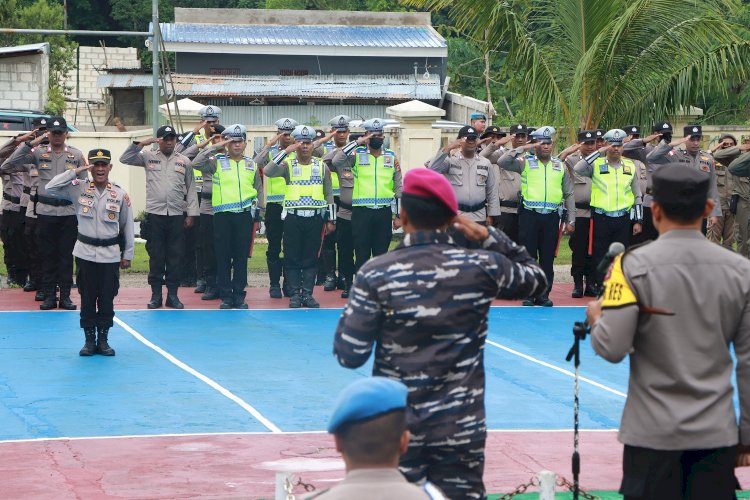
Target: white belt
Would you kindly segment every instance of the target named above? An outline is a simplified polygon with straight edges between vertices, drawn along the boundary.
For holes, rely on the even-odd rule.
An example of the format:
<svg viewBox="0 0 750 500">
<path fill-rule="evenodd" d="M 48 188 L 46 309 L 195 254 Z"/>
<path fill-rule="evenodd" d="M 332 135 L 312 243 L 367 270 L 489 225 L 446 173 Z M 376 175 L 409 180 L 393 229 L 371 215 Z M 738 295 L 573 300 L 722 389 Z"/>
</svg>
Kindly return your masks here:
<svg viewBox="0 0 750 500">
<path fill-rule="evenodd" d="M 294 215 L 307 218 L 316 216 L 321 214 L 321 211 L 317 209 L 287 209 L 287 212 Z"/>
</svg>

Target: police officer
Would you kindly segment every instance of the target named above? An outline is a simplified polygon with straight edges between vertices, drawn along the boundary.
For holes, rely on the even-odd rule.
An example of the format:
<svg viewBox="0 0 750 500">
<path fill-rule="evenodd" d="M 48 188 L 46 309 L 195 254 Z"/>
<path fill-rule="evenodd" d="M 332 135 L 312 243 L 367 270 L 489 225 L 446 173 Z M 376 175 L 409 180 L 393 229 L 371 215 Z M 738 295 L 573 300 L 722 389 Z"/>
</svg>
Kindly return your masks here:
<svg viewBox="0 0 750 500">
<path fill-rule="evenodd" d="M 477 135 L 481 135 L 484 133 L 487 126 L 487 114 L 480 112 L 473 112 L 470 116 L 470 125 L 477 133 Z"/>
<path fill-rule="evenodd" d="M 716 145 L 712 148 L 711 152 L 714 156 L 717 181 L 717 186 L 722 213 L 722 217 L 708 230 L 707 237 L 709 240 L 722 245 L 728 249 L 733 250 L 735 239 L 734 231 L 735 219 L 735 215 L 731 209 L 730 205 L 734 189 L 733 187 L 736 177 L 728 173 L 727 168 L 728 165 L 716 159 L 715 155 L 718 150 L 731 148 L 737 145 L 737 141 L 735 137 L 730 134 L 725 134 L 720 137 Z"/>
<path fill-rule="evenodd" d="M 312 156 L 315 131 L 312 127 L 299 124 L 292 133 L 295 143 L 280 151 L 264 168 L 264 174 L 270 178 L 284 176 L 287 187 L 284 202 L 286 213 L 284 224 L 285 274 L 292 291 L 289 308 L 305 307 L 316 308 L 320 305 L 312 296 L 317 270 L 317 258 L 322 239 L 324 227 L 327 232 L 335 231 L 334 221 L 336 213 L 332 192 L 330 172 L 322 159 Z"/>
<path fill-rule="evenodd" d="M 593 297 L 597 295 L 597 280 L 595 276 L 595 264 L 591 256 L 593 251 L 591 233 L 593 227 L 591 223 L 591 178 L 577 174 L 574 169 L 576 163 L 596 151 L 596 136 L 594 130 L 582 130 L 577 133 L 577 143 L 570 146 L 561 152 L 559 158 L 564 161 L 568 172 L 573 177 L 576 209 L 576 230 L 570 237 L 568 243 L 572 252 L 571 273 L 574 283 L 574 287 L 571 296 L 576 299 L 585 295 Z"/>
<path fill-rule="evenodd" d="M 73 170 L 87 163 L 81 151 L 66 144 L 67 134 L 67 124 L 64 117 L 51 117 L 48 123 L 48 132 L 32 140 L 28 140 L 19 146 L 0 168 L 0 173 L 15 171 L 28 171 L 36 191 L 37 233 L 42 262 L 42 286 L 45 296 L 44 301 L 39 308 L 43 310 L 54 309 L 58 305 L 56 291 L 58 287 L 60 291 L 59 308 L 70 310 L 76 309 L 70 298 L 73 268 L 73 248 L 76 242 L 77 224 L 74 205 L 68 200 L 48 196 L 44 186 L 56 175 L 66 170 Z M 45 139 L 49 139 L 49 146 L 38 147 Z"/>
<path fill-rule="evenodd" d="M 414 437 L 400 463 L 401 470 L 412 483 L 426 479 L 436 484 L 449 499 L 484 498 L 485 491 L 482 479 L 486 433 L 482 352 L 487 331 L 487 313 L 494 297 L 510 299 L 544 294 L 547 286 L 544 274 L 524 248 L 513 243 L 500 231 L 474 223 L 467 215 L 458 215 L 458 205 L 453 187 L 443 176 L 429 169 L 415 168 L 406 173 L 404 184 L 403 211 L 405 237 L 395 250 L 368 262 L 358 271 L 349 301 L 340 318 L 334 341 L 334 354 L 341 365 L 350 368 L 362 367 L 374 351 L 373 375 L 399 380 L 409 387 L 409 405 L 413 412 L 410 428 Z M 465 249 L 456 245 L 445 231 L 451 225 L 470 239 L 481 242 L 482 250 Z"/>
<path fill-rule="evenodd" d="M 284 176 L 265 180 L 264 190 L 266 198 L 264 219 L 268 246 L 266 254 L 268 271 L 270 280 L 269 294 L 271 298 L 282 298 L 282 288 L 280 282 L 284 266 L 284 262 L 281 257 L 284 223 L 282 216 L 284 196 L 286 189 Z M 291 133 L 298 124 L 295 120 L 288 118 L 281 118 L 275 123 L 278 133 L 266 143 L 264 147 L 256 155 L 254 160 L 259 169 L 263 169 L 273 157 L 281 151 L 294 143 Z M 284 290 L 285 295 L 290 296 L 291 292 L 285 285 Z"/>
<path fill-rule="evenodd" d="M 191 162 L 187 157 L 175 151 L 177 140 L 177 133 L 171 125 L 164 125 L 157 130 L 157 137 L 131 144 L 122 155 L 120 160 L 123 164 L 141 167 L 146 170 L 146 222 L 148 229 L 146 248 L 149 255 L 149 269 L 148 282 L 152 290 L 152 295 L 147 307 L 151 309 L 160 308 L 162 304 L 162 287 L 166 281 L 167 293 L 166 306 L 178 309 L 185 308 L 178 297 L 177 292 L 182 272 L 180 268 L 183 259 L 184 241 L 184 229 L 193 226 L 193 218 L 200 215 Z M 153 151 L 143 148 L 157 142 L 160 149 Z"/>
<path fill-rule="evenodd" d="M 339 395 L 327 429 L 334 437 L 336 449 L 341 454 L 346 466 L 347 476 L 332 488 L 321 491 L 305 498 L 309 500 L 347 500 L 357 498 L 392 498 L 402 500 L 424 500 L 444 498 L 437 488 L 429 482 L 419 486 L 410 484 L 397 468 L 400 456 L 406 452 L 410 436 L 407 427 L 407 387 L 402 383 L 382 377 L 362 378 L 347 386 Z"/>
<path fill-rule="evenodd" d="M 254 221 L 260 217 L 260 209 L 258 200 L 262 199 L 263 181 L 257 167 L 252 158 L 244 155 L 247 145 L 246 128 L 240 124 L 229 125 L 223 132 L 222 140 L 203 149 L 194 159 L 194 167 L 200 169 L 204 178 L 211 177 L 214 236 L 217 267 L 217 284 L 221 300 L 220 309 L 246 309 L 247 263 L 253 230 Z"/>
<path fill-rule="evenodd" d="M 8 275 L 7 282 L 9 286 L 21 286 L 25 287 L 29 269 L 28 254 L 24 237 L 24 227 L 26 206 L 28 202 L 28 196 L 24 192 L 24 178 L 22 172 L 10 172 L 2 175 L 3 192 L 2 197 L 0 224 L 0 236 L 4 250 L 4 261 Z M 18 145 L 33 137 L 33 132 L 10 139 L 0 147 L 0 164 L 11 155 Z"/>
<path fill-rule="evenodd" d="M 391 241 L 392 229 L 398 229 L 401 224 L 399 216 L 398 205 L 401 192 L 401 169 L 395 154 L 392 150 L 383 147 L 384 135 L 384 124 L 382 119 L 372 118 L 361 124 L 367 134 L 348 144 L 336 153 L 332 161 L 337 171 L 349 168 L 354 174 L 354 182 L 352 204 L 352 233 L 356 257 L 355 270 L 359 269 L 370 258 L 387 252 Z M 391 206 L 395 199 L 396 204 L 395 219 L 392 220 Z"/>
<path fill-rule="evenodd" d="M 750 340 L 750 262 L 706 240 L 700 232 L 703 219 L 713 212 L 713 201 L 709 196 L 712 182 L 708 173 L 676 163 L 661 166 L 652 177 L 653 217 L 660 235 L 653 243 L 637 247 L 614 261 L 602 301 L 591 302 L 587 311 L 593 349 L 605 359 L 615 363 L 630 355 L 630 382 L 618 438 L 624 445 L 622 482 L 619 492 L 627 499 L 732 499 L 735 491 L 734 465 L 750 465 L 750 437 L 747 412 L 750 407 L 750 386 L 743 382 L 738 385 L 740 415 L 738 420 L 734 409 L 732 375 L 734 361 L 729 345 L 735 347 L 737 380 L 747 380 L 750 364 L 747 353 Z"/>
<path fill-rule="evenodd" d="M 352 200 L 354 181 L 354 174 L 349 166 L 338 170 L 333 163 L 333 158 L 347 143 L 350 118 L 345 115 L 338 115 L 329 122 L 333 135 L 332 146 L 328 148 L 323 158 L 331 173 L 334 196 L 334 201 L 337 206 L 336 227 L 335 235 L 338 249 L 338 261 L 339 281 L 338 286 L 342 291 L 341 298 L 348 298 L 354 275 L 354 250 L 352 232 Z M 336 181 L 339 185 L 339 195 L 336 199 Z"/>
<path fill-rule="evenodd" d="M 612 242 L 619 242 L 627 247 L 630 242 L 630 235 L 639 233 L 642 228 L 642 218 L 641 193 L 637 175 L 638 169 L 636 165 L 637 160 L 632 160 L 622 157 L 622 147 L 626 134 L 622 129 L 612 129 L 603 136 L 608 145 L 584 157 L 574 167 L 575 173 L 592 179 L 591 201 L 593 232 L 593 263 L 600 263 Z M 603 276 L 597 273 L 595 282 L 597 294 L 601 286 Z M 636 223 L 631 226 L 631 218 Z"/>
<path fill-rule="evenodd" d="M 734 191 L 733 195 L 736 205 L 736 220 L 738 228 L 737 239 L 739 253 L 745 257 L 750 258 L 750 140 L 746 139 L 742 145 L 716 151 L 716 159 L 728 166 L 729 173 L 735 176 Z"/>
<path fill-rule="evenodd" d="M 458 201 L 459 213 L 465 214 L 475 222 L 483 225 L 492 224 L 493 218 L 500 215 L 498 188 L 495 170 L 489 160 L 476 154 L 478 138 L 478 132 L 471 126 L 464 126 L 459 130 L 458 139 L 439 150 L 430 162 L 429 168 L 445 176 L 454 188 Z M 477 243 L 466 239 L 462 233 L 450 230 L 450 234 L 460 246 L 471 248 L 477 248 Z M 456 156 L 450 155 L 455 149 L 460 153 Z"/>
<path fill-rule="evenodd" d="M 682 139 L 672 141 L 671 128 L 667 136 L 662 135 L 662 140 L 646 157 L 655 172 L 660 166 L 676 161 L 684 166 L 709 173 L 711 177 L 711 197 L 714 201 L 714 209 L 708 221 L 709 227 L 718 222 L 718 218 L 722 216 L 716 180 L 715 164 L 711 153 L 701 150 L 702 127 L 698 125 L 689 125 L 683 128 L 684 135 Z M 674 149 L 674 147 L 685 144 L 685 149 Z"/>
<path fill-rule="evenodd" d="M 554 304 L 548 297 L 554 277 L 554 254 L 561 234 L 573 234 L 576 214 L 573 181 L 560 159 L 552 156 L 553 140 L 555 129 L 550 126 L 542 126 L 530 134 L 538 143 L 529 143 L 509 151 L 498 160 L 498 167 L 520 173 L 522 180 L 522 208 L 519 213 L 519 241 L 539 263 L 544 270 L 550 287 L 544 295 L 524 300 L 523 305 L 528 306 L 538 305 L 550 307 Z M 562 221 L 558 210 L 564 201 L 567 210 L 566 220 Z M 525 155 L 533 148 L 537 154 L 531 156 Z"/>
<path fill-rule="evenodd" d="M 198 111 L 201 119 L 200 130 L 196 132 L 194 139 L 196 143 L 204 142 L 210 139 L 215 132 L 211 129 L 219 125 L 222 111 L 218 106 L 208 105 L 203 107 Z"/>
<path fill-rule="evenodd" d="M 71 201 L 75 207 L 78 220 L 78 232 L 73 254 L 76 258 L 78 292 L 81 296 L 80 325 L 85 335 L 85 343 L 79 354 L 83 356 L 90 356 L 96 353 L 107 356 L 115 356 L 115 351 L 108 345 L 108 331 L 113 325 L 114 310 L 113 301 L 119 290 L 119 269 L 129 268 L 134 254 L 134 235 L 133 216 L 130 199 L 123 188 L 109 180 L 109 174 L 112 168 L 110 152 L 104 148 L 89 151 L 88 160 L 91 166 L 83 165 L 56 175 L 45 187 L 47 194 L 54 197 Z M 77 179 L 78 175 L 84 174 L 88 169 L 91 173 L 93 181 Z"/>
</svg>

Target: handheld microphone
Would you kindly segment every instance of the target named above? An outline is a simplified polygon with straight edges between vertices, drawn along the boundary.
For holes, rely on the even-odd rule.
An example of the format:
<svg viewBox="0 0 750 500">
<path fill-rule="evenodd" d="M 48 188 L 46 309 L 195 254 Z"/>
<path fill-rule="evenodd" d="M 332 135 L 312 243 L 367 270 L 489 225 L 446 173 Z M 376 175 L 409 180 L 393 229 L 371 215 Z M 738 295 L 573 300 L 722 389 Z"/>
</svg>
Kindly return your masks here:
<svg viewBox="0 0 750 500">
<path fill-rule="evenodd" d="M 609 247 L 607 252 L 598 265 L 597 272 L 601 275 L 606 275 L 607 272 L 610 266 L 616 257 L 621 254 L 625 251 L 625 247 L 622 243 L 618 242 L 613 242 Z"/>
</svg>

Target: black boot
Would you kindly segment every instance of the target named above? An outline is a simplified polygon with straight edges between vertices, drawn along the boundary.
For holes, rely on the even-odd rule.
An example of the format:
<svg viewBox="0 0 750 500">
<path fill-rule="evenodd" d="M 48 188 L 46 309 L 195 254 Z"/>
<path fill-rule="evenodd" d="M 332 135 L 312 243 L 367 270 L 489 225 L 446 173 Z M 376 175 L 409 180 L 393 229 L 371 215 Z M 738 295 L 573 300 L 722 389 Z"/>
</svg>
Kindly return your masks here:
<svg viewBox="0 0 750 500">
<path fill-rule="evenodd" d="M 207 285 L 205 291 L 205 293 L 201 296 L 201 300 L 215 300 L 219 298 L 219 292 L 217 287 Z"/>
<path fill-rule="evenodd" d="M 29 279 L 25 284 L 23 288 L 24 292 L 28 292 L 37 291 L 38 288 L 35 282 L 31 279 Z"/>
<path fill-rule="evenodd" d="M 179 299 L 177 293 L 177 288 L 169 287 L 168 288 L 167 298 L 165 302 L 165 306 L 176 309 L 184 309 L 184 306 Z"/>
<path fill-rule="evenodd" d="M 600 291 L 599 287 L 594 279 L 590 276 L 586 276 L 586 286 L 584 291 L 584 295 L 588 297 L 598 297 Z"/>
<path fill-rule="evenodd" d="M 35 294 L 34 300 L 38 302 L 44 301 L 46 296 L 44 291 L 38 288 Z"/>
<path fill-rule="evenodd" d="M 115 350 L 109 346 L 108 341 L 108 327 L 98 327 L 98 336 L 96 346 L 96 353 L 106 356 L 115 356 Z"/>
<path fill-rule="evenodd" d="M 148 309 L 156 309 L 162 307 L 162 286 L 151 285 L 152 293 L 151 299 L 147 306 Z"/>
<path fill-rule="evenodd" d="M 59 304 L 58 303 L 60 309 L 71 310 L 76 310 L 77 306 L 71 301 L 70 294 L 70 289 L 61 289 L 60 295 Z"/>
<path fill-rule="evenodd" d="M 325 280 L 324 287 L 324 291 L 332 291 L 336 289 L 337 283 L 337 277 L 333 274 L 328 274 Z"/>
<path fill-rule="evenodd" d="M 242 292 L 233 294 L 232 304 L 234 308 L 239 309 L 248 309 L 248 304 L 245 302 L 246 292 Z"/>
<path fill-rule="evenodd" d="M 289 306 L 291 308 L 298 308 L 302 306 L 302 294 L 301 290 L 302 286 L 301 278 L 301 274 L 298 270 L 291 272 L 285 270 L 285 281 L 284 286 L 289 288 L 289 292 L 291 296 Z M 315 269 L 313 269 L 313 283 L 314 279 Z M 285 289 L 285 296 L 287 292 Z"/>
<path fill-rule="evenodd" d="M 350 292 L 352 285 L 352 281 L 348 279 L 346 279 L 342 290 L 341 297 L 342 298 L 349 298 Z"/>
<path fill-rule="evenodd" d="M 573 275 L 574 283 L 574 287 L 570 297 L 574 298 L 581 298 L 583 295 L 583 276 L 584 275 L 580 274 Z"/>
<path fill-rule="evenodd" d="M 268 270 L 270 282 L 269 295 L 272 298 L 282 298 L 282 292 L 281 288 L 280 283 L 282 272 L 281 260 L 273 261 L 267 260 Z"/>
<path fill-rule="evenodd" d="M 194 291 L 194 293 L 198 293 L 202 294 L 206 292 L 207 284 L 205 280 L 201 279 L 197 280 L 197 285 Z"/>
<path fill-rule="evenodd" d="M 85 343 L 79 352 L 79 356 L 93 356 L 96 352 L 96 329 L 92 327 L 88 327 L 84 328 L 85 338 Z"/>
<path fill-rule="evenodd" d="M 315 284 L 317 269 L 312 268 L 310 269 L 304 269 L 302 273 L 301 290 L 302 288 L 301 297 L 301 305 L 310 308 L 319 308 L 320 306 L 318 302 L 314 299 L 312 295 Z"/>
<path fill-rule="evenodd" d="M 57 308 L 57 298 L 55 288 L 54 288 L 44 290 L 44 298 L 42 304 L 39 305 L 40 310 L 49 310 Z"/>
<path fill-rule="evenodd" d="M 343 276 L 340 275 L 337 280 L 337 289 L 342 290 L 346 290 L 346 281 Z"/>
</svg>

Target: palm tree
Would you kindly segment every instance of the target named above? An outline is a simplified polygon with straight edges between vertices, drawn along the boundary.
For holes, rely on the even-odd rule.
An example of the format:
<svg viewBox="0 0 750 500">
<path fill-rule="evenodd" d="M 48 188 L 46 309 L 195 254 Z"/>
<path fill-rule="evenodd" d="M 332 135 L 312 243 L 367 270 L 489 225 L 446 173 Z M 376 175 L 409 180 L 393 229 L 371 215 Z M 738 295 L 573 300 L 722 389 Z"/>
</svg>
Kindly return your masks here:
<svg viewBox="0 0 750 500">
<path fill-rule="evenodd" d="M 565 125 L 571 133 L 576 127 L 588 129 L 600 126 L 622 126 L 625 122 L 650 123 L 688 108 L 704 93 L 718 90 L 726 92 L 728 84 L 747 81 L 749 71 L 746 61 L 750 60 L 750 38 L 744 28 L 725 19 L 740 6 L 737 0 L 403 0 L 407 5 L 438 11 L 446 10 L 459 29 L 475 39 L 486 39 L 490 47 L 503 47 L 508 50 L 505 71 L 530 113 L 544 121 Z"/>
</svg>

